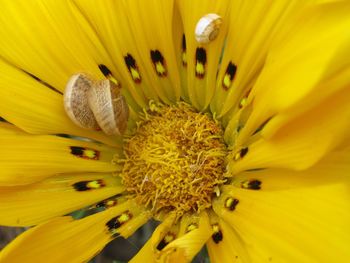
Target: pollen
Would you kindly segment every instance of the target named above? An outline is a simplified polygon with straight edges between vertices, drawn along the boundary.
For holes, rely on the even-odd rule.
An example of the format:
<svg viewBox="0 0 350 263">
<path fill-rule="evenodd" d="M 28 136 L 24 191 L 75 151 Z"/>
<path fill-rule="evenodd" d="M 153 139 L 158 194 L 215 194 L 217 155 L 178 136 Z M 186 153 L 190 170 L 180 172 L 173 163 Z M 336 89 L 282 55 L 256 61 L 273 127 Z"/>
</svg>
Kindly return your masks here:
<svg viewBox="0 0 350 263">
<path fill-rule="evenodd" d="M 138 203 L 147 207 L 156 215 L 166 212 L 174 211 L 180 216 L 187 212 L 199 212 L 211 206 L 211 199 L 216 196 L 219 186 L 225 182 L 224 174 L 226 165 L 225 160 L 227 149 L 223 139 L 223 131 L 218 121 L 214 119 L 208 114 L 198 112 L 190 106 L 183 102 L 170 106 L 152 102 L 148 110 L 144 110 L 140 115 L 141 120 L 138 124 L 134 134 L 124 138 L 124 151 L 125 159 L 120 161 L 123 165 L 121 176 L 128 192 Z"/>
</svg>

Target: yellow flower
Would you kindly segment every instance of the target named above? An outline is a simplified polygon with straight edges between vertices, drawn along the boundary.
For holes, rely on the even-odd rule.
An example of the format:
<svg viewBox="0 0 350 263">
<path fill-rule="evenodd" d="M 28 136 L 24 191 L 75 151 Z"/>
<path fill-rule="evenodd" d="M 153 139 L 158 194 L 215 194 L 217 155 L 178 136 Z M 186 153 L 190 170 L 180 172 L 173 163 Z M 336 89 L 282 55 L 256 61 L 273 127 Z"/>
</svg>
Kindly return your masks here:
<svg viewBox="0 0 350 263">
<path fill-rule="evenodd" d="M 232 1 L 192 0 L 159 1 L 125 0 L 63 0 L 11 1 L 2 0 L 1 4 L 0 29 L 0 116 L 8 122 L 0 122 L 1 162 L 0 187 L 0 224 L 10 226 L 33 226 L 0 252 L 0 262 L 85 262 L 94 256 L 110 241 L 119 236 L 128 237 L 151 218 L 162 221 L 152 236 L 131 262 L 189 262 L 205 244 L 212 262 L 350 262 L 349 128 L 350 124 L 350 4 L 347 0 L 271 1 L 236 0 Z M 62 96 L 70 76 L 79 73 L 89 74 L 95 80 L 108 79 L 120 86 L 130 110 L 127 133 L 123 136 L 109 136 L 99 131 L 80 128 L 69 118 L 64 109 Z M 195 36 L 196 23 L 207 14 L 218 14 L 221 18 L 216 37 L 205 43 L 198 43 Z M 75 220 L 66 214 L 85 208 L 102 207 L 103 211 Z M 69 134 L 68 139 L 56 135 Z"/>
</svg>

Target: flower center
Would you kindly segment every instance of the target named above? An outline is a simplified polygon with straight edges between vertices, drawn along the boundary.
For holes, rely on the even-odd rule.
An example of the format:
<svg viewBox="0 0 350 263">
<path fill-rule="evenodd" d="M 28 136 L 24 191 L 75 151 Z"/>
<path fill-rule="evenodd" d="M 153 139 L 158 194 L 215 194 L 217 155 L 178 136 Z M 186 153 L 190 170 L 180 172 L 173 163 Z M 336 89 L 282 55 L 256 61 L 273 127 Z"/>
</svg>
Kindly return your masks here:
<svg viewBox="0 0 350 263">
<path fill-rule="evenodd" d="M 156 216 L 164 212 L 175 211 L 179 216 L 188 211 L 199 212 L 210 207 L 213 194 L 219 190 L 219 185 L 225 182 L 224 174 L 225 170 L 225 158 L 227 151 L 223 138 L 223 131 L 219 123 L 207 114 L 199 113 L 185 102 L 181 102 L 176 105 L 168 106 L 157 103 L 150 103 L 150 109 L 140 114 L 141 120 L 137 125 L 135 133 L 131 136 L 125 136 L 124 143 L 124 149 L 125 159 L 121 161 L 123 165 L 121 176 L 130 196 L 153 211 Z"/>
</svg>

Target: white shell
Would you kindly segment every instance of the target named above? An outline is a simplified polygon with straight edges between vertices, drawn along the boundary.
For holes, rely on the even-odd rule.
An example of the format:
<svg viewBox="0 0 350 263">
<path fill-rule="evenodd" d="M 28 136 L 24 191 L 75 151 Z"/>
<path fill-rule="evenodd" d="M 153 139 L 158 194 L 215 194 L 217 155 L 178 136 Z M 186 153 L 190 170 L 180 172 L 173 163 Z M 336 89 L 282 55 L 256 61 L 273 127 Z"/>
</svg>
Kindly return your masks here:
<svg viewBox="0 0 350 263">
<path fill-rule="evenodd" d="M 108 79 L 104 79 L 99 81 L 92 85 L 87 94 L 89 105 L 100 127 L 106 134 L 111 135 L 121 135 L 125 130 L 127 126 L 127 122 L 129 114 L 129 109 L 125 98 L 121 95 L 120 88 Z"/>
<path fill-rule="evenodd" d="M 222 24 L 222 19 L 219 15 L 211 13 L 212 14 L 207 14 L 200 19 L 197 24 L 195 30 L 195 36 L 198 43 L 204 44 L 208 43 L 216 38 L 219 32 L 221 24 Z"/>
<path fill-rule="evenodd" d="M 72 121 L 77 125 L 83 128 L 92 129 L 97 129 L 98 125 L 95 119 L 93 112 L 90 110 L 87 98 L 87 93 L 93 84 L 93 82 L 89 76 L 83 73 L 79 73 L 72 76 L 69 80 L 66 87 L 64 94 L 64 107 L 67 114 Z"/>
</svg>

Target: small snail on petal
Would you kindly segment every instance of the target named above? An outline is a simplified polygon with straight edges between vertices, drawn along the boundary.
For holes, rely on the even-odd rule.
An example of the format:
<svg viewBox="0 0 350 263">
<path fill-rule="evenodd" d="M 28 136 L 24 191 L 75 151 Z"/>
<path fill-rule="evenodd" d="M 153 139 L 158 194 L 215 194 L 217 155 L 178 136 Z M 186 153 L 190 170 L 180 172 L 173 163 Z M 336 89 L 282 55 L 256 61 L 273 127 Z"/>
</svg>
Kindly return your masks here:
<svg viewBox="0 0 350 263">
<path fill-rule="evenodd" d="M 212 14 L 207 14 L 201 18 L 200 19 L 197 24 L 195 30 L 195 36 L 198 43 L 204 44 L 208 43 L 216 38 L 219 32 L 220 27 L 222 23 L 222 19 L 219 15 L 211 13 Z"/>
<path fill-rule="evenodd" d="M 107 135 L 121 135 L 126 130 L 129 111 L 127 103 L 120 91 L 120 88 L 108 79 L 97 81 L 93 81 L 88 75 L 81 73 L 73 75 L 67 84 L 64 96 L 64 107 L 67 114 L 74 123 L 81 127 L 89 129 L 97 129 L 101 128 Z"/>
<path fill-rule="evenodd" d="M 99 127 L 95 119 L 94 115 L 89 106 L 87 97 L 87 93 L 93 84 L 92 80 L 89 76 L 85 74 L 80 73 L 72 76 L 68 82 L 64 94 L 64 107 L 67 114 L 72 121 L 77 125 L 83 128 L 92 129 L 98 129 Z"/>
<path fill-rule="evenodd" d="M 104 132 L 109 135 L 121 135 L 125 130 L 127 126 L 127 121 L 129 113 L 128 105 L 125 99 L 120 92 L 120 88 L 115 85 L 114 83 L 107 79 L 98 81 L 95 85 L 93 85 L 87 93 L 89 105 L 99 125 Z"/>
</svg>

